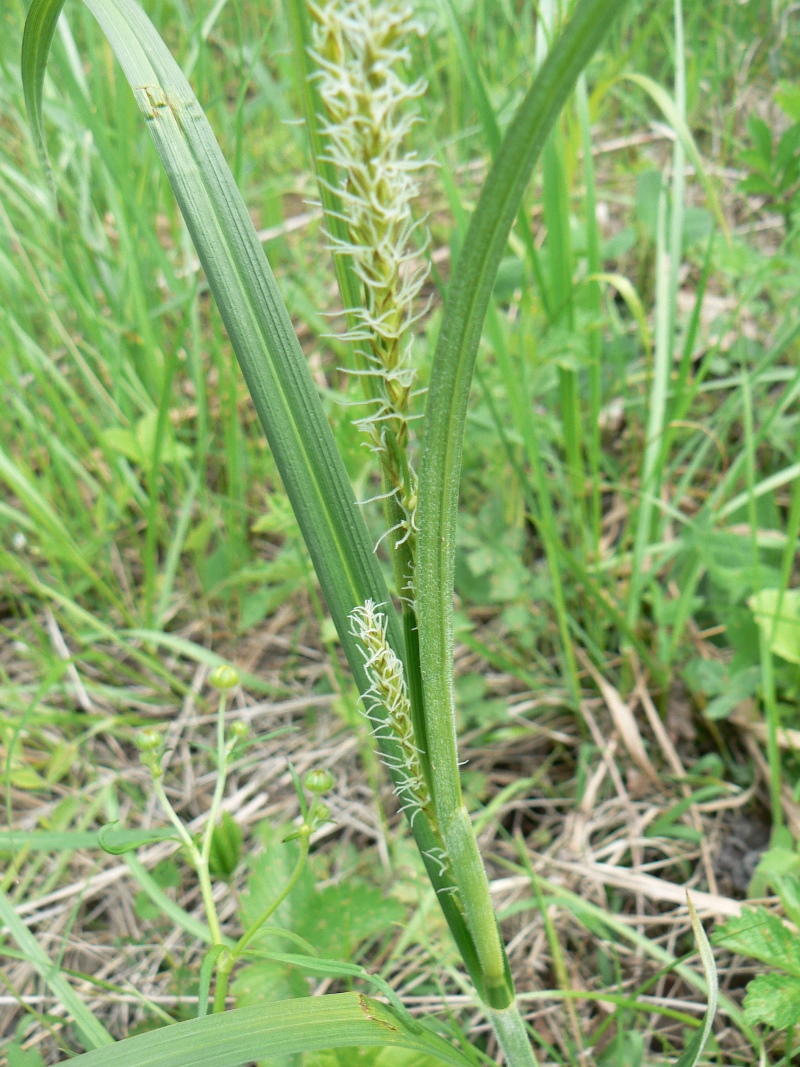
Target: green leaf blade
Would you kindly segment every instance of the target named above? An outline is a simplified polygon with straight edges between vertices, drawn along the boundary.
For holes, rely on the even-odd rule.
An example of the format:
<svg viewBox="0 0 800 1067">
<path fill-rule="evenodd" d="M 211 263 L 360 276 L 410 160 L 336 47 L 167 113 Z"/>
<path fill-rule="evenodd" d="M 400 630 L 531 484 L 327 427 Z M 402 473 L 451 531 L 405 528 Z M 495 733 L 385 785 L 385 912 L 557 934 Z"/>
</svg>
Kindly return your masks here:
<svg viewBox="0 0 800 1067">
<path fill-rule="evenodd" d="M 460 1067 L 468 1063 L 464 1056 L 430 1031 L 371 998 L 354 992 L 284 1001 L 208 1015 L 129 1038 L 114 1045 L 114 1052 L 98 1049 L 66 1061 L 75 1067 L 135 1067 L 238 1067 L 256 1060 L 332 1048 L 360 1046 L 392 1046 L 410 1049 L 436 1057 L 440 1062 Z"/>
<path fill-rule="evenodd" d="M 566 99 L 625 0 L 580 0 L 572 17 L 552 49 L 508 129 L 483 188 L 449 288 L 433 366 L 425 416 L 425 433 L 419 473 L 417 601 L 428 749 L 433 772 L 434 800 L 445 844 L 454 861 L 470 933 L 476 943 L 494 1008 L 506 1008 L 512 990 L 505 957 L 492 913 L 486 878 L 461 796 L 455 729 L 456 716 L 452 674 L 453 652 L 452 602 L 454 583 L 456 527 L 463 442 L 470 389 L 478 347 L 497 272 L 513 222 L 534 167 Z"/>
<path fill-rule="evenodd" d="M 434 361 L 425 418 L 425 438 L 420 467 L 418 592 L 421 650 L 426 701 L 435 701 L 428 709 L 429 722 L 437 736 L 438 753 L 431 752 L 439 777 L 444 763 L 455 763 L 454 706 L 449 681 L 452 656 L 452 602 L 456 517 L 464 430 L 471 382 L 484 319 L 508 235 L 524 191 L 550 131 L 578 77 L 625 0 L 582 0 L 541 70 L 509 128 L 482 191 L 450 287 Z"/>
<path fill-rule="evenodd" d="M 207 120 L 188 83 L 142 9 L 131 0 L 85 0 L 112 45 L 149 128 L 207 276 L 269 442 L 359 687 L 366 687 L 360 650 L 349 630 L 349 612 L 368 598 L 389 605 L 389 598 L 369 537 L 289 316 L 245 206 Z M 63 0 L 36 0 L 30 10 L 23 45 L 23 67 L 26 98 L 40 154 L 44 154 L 42 115 L 42 88 L 47 55 Z M 388 606 L 390 640 L 400 652 L 403 638 L 394 611 Z"/>
</svg>

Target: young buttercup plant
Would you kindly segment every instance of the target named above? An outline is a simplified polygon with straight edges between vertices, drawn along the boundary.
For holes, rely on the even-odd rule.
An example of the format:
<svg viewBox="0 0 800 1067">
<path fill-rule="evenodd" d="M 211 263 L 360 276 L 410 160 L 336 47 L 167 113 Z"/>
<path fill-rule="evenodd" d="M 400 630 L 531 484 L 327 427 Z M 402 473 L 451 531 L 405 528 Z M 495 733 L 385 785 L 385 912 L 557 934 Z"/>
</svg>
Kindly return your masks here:
<svg viewBox="0 0 800 1067">
<path fill-rule="evenodd" d="M 157 729 L 148 727 L 140 731 L 137 738 L 141 761 L 149 770 L 157 799 L 172 824 L 197 875 L 212 942 L 202 967 L 216 971 L 213 1012 L 225 1010 L 230 977 L 235 965 L 247 952 L 252 941 L 296 885 L 307 861 L 312 834 L 330 819 L 330 810 L 321 798 L 336 784 L 333 775 L 326 769 L 311 769 L 301 783 L 291 764 L 289 769 L 296 788 L 301 815 L 299 824 L 285 837 L 284 841 L 298 840 L 300 847 L 296 865 L 285 886 L 250 927 L 233 944 L 223 936 L 213 893 L 212 875 L 228 882 L 236 869 L 241 849 L 241 832 L 229 814 L 220 812 L 231 757 L 238 745 L 248 737 L 249 729 L 243 721 L 237 719 L 226 728 L 226 714 L 229 692 L 239 684 L 240 676 L 237 668 L 223 663 L 210 674 L 208 683 L 220 692 L 217 719 L 217 779 L 205 829 L 199 837 L 194 837 L 174 809 L 163 787 L 163 737 Z M 200 1014 L 206 1014 L 207 1004 L 200 1002 Z"/>
<path fill-rule="evenodd" d="M 141 760 L 150 773 L 155 794 L 163 811 L 174 827 L 190 862 L 196 872 L 213 944 L 222 945 L 223 939 L 212 887 L 212 868 L 218 868 L 220 856 L 225 877 L 233 872 L 228 870 L 231 858 L 234 833 L 229 826 L 220 823 L 220 813 L 231 755 L 236 747 L 248 734 L 247 725 L 237 720 L 226 730 L 227 692 L 239 684 L 239 672 L 232 665 L 222 664 L 209 675 L 209 683 L 220 692 L 218 707 L 216 739 L 217 778 L 206 825 L 199 838 L 194 838 L 173 807 L 164 789 L 162 764 L 163 740 L 159 731 L 151 727 L 142 729 L 136 738 Z"/>
</svg>

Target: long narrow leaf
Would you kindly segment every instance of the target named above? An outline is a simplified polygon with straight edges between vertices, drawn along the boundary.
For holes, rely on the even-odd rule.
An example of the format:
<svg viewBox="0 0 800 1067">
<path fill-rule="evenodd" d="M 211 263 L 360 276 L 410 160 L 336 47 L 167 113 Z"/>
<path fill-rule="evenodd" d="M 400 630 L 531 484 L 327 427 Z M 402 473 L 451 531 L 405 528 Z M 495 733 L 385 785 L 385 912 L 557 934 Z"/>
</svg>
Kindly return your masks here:
<svg viewBox="0 0 800 1067">
<path fill-rule="evenodd" d="M 99 1049 L 63 1062 L 75 1067 L 235 1067 L 258 1060 L 332 1048 L 363 1046 L 390 1046 L 406 1048 L 434 1057 L 454 1067 L 464 1067 L 469 1063 L 464 1056 L 432 1032 L 371 998 L 354 992 L 318 997 L 310 997 L 234 1010 L 198 1018 L 129 1038 L 114 1045 L 113 1051 Z"/>
<path fill-rule="evenodd" d="M 692 928 L 701 958 L 708 989 L 708 1004 L 701 1029 L 684 1051 L 675 1067 L 695 1067 L 699 1061 L 711 1032 L 718 1004 L 718 979 L 712 950 L 703 926 L 698 917 L 689 893 L 687 891 L 687 901 Z"/>
<path fill-rule="evenodd" d="M 19 916 L 9 898 L 0 889 L 0 931 L 6 927 L 26 958 L 72 1018 L 85 1048 L 101 1050 L 98 1055 L 108 1063 L 107 1047 L 113 1043 L 113 1038 L 98 1019 L 92 1013 L 58 968 L 48 957 L 36 939 Z"/>
<path fill-rule="evenodd" d="M 454 697 L 452 675 L 453 635 L 452 604 L 459 483 L 466 414 L 476 354 L 497 271 L 515 215 L 537 159 L 570 91 L 626 0 L 579 0 L 574 14 L 547 57 L 506 134 L 484 186 L 451 282 L 434 360 L 425 419 L 425 435 L 419 475 L 419 535 L 417 595 L 429 754 L 434 772 L 434 798 L 446 844 L 463 874 L 462 892 L 473 937 L 486 935 L 481 952 L 492 959 L 494 977 L 498 977 L 497 938 L 485 916 L 490 905 L 486 883 L 462 803 L 457 763 Z"/>
</svg>

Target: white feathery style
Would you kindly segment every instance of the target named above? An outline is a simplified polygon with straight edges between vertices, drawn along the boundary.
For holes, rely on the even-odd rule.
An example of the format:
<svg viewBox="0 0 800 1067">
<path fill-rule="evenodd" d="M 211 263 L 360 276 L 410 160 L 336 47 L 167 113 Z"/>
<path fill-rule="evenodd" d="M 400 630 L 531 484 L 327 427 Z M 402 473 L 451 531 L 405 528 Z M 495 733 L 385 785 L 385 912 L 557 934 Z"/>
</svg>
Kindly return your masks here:
<svg viewBox="0 0 800 1067">
<path fill-rule="evenodd" d="M 386 639 L 387 620 L 372 600 L 367 600 L 364 605 L 356 608 L 350 614 L 351 632 L 363 645 L 366 672 L 371 684 L 363 699 L 365 716 L 374 724 L 373 734 L 379 739 L 391 739 L 397 741 L 399 754 L 393 758 L 384 754 L 383 758 L 392 771 L 401 773 L 403 809 L 409 809 L 411 822 L 421 810 L 429 820 L 435 822 L 431 798 L 422 770 L 411 721 L 410 706 L 402 663 Z M 380 706 L 385 710 L 385 715 L 375 714 Z"/>
<path fill-rule="evenodd" d="M 415 321 L 415 302 L 428 276 L 428 266 L 413 239 L 420 224 L 414 220 L 411 205 L 418 193 L 418 173 L 427 163 L 404 151 L 404 142 L 417 117 L 413 104 L 427 89 L 423 79 L 408 85 L 400 74 L 409 61 L 407 38 L 423 31 L 406 0 L 333 0 L 319 4 L 309 0 L 313 22 L 312 55 L 318 67 L 316 79 L 325 114 L 321 119 L 327 146 L 325 159 L 335 167 L 340 183 L 333 189 L 339 196 L 350 240 L 330 239 L 334 254 L 348 255 L 362 287 L 364 307 L 351 309 L 357 322 L 348 339 L 364 343 L 361 349 L 366 369 L 358 372 L 376 381 L 370 414 L 359 421 L 380 461 L 391 491 L 398 499 L 403 513 L 401 542 L 407 542 L 415 559 L 417 481 L 407 458 L 409 405 L 415 382 L 410 328 Z"/>
</svg>

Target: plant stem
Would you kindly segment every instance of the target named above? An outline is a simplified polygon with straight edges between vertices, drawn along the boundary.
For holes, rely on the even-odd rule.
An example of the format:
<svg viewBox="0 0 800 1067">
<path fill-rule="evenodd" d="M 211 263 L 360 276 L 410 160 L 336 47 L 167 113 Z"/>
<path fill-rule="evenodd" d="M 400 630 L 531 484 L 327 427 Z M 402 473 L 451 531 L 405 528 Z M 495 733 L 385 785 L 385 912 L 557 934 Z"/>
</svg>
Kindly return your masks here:
<svg viewBox="0 0 800 1067">
<path fill-rule="evenodd" d="M 306 822 L 301 828 L 300 839 L 300 853 L 290 878 L 282 891 L 240 938 L 232 949 L 222 953 L 218 962 L 213 1007 L 213 1013 L 224 1012 L 230 976 L 234 966 L 250 942 L 256 935 L 265 922 L 274 914 L 296 886 L 305 865 L 309 852 L 311 828 Z"/>
<path fill-rule="evenodd" d="M 537 1061 L 532 1049 L 524 1023 L 514 1002 L 510 1007 L 502 1011 L 489 1010 L 488 1014 L 508 1067 L 537 1067 Z"/>
<path fill-rule="evenodd" d="M 225 691 L 220 693 L 217 722 L 217 779 L 202 842 L 201 856 L 203 864 L 208 867 L 214 829 L 224 793 L 227 773 L 227 764 L 230 751 L 226 744 L 225 733 L 225 714 L 227 699 Z"/>
<path fill-rule="evenodd" d="M 305 865 L 309 853 L 310 839 L 310 826 L 305 825 L 301 828 L 300 845 L 300 853 L 291 876 L 282 891 L 240 938 L 233 951 L 234 957 L 239 957 L 246 947 L 266 921 L 271 917 L 293 890 L 299 879 Z"/>
<path fill-rule="evenodd" d="M 600 485 L 601 459 L 600 412 L 602 397 L 602 349 L 599 321 L 602 309 L 600 289 L 597 282 L 590 282 L 589 294 L 591 310 L 596 319 L 589 333 L 589 395 L 590 401 L 588 450 L 591 480 L 591 521 L 593 558 L 598 559 L 601 531 L 601 508 Z M 602 268 L 600 249 L 600 237 L 596 214 L 595 174 L 592 150 L 591 123 L 585 73 L 581 73 L 576 84 L 576 101 L 584 160 L 587 267 L 590 275 L 597 275 Z"/>
<path fill-rule="evenodd" d="M 173 808 L 166 794 L 160 777 L 154 775 L 153 784 L 156 795 L 165 813 L 174 826 L 185 847 L 197 874 L 213 944 L 223 944 L 221 929 L 215 905 L 208 866 L 188 831 Z"/>
</svg>

